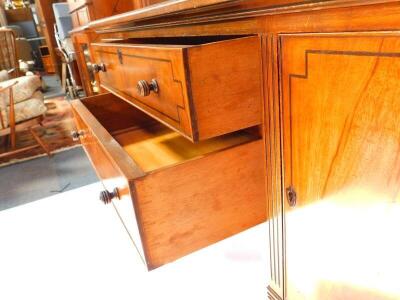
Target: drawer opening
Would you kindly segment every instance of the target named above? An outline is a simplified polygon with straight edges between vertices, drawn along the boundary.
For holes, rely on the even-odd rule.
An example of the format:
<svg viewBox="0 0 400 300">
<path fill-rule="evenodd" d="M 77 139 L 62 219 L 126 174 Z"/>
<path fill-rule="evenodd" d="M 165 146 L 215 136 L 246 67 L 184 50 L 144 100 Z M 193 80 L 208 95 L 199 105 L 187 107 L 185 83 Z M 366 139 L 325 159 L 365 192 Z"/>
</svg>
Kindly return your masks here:
<svg viewBox="0 0 400 300">
<path fill-rule="evenodd" d="M 253 36 L 214 36 L 147 38 L 126 40 L 121 43 L 92 43 L 96 63 L 104 64 L 106 70 L 98 75 L 101 87 L 127 101 L 140 110 L 164 124 L 178 131 L 191 141 L 196 142 L 259 125 L 262 121 L 262 71 L 260 63 L 261 57 L 261 37 Z"/>
<path fill-rule="evenodd" d="M 208 154 L 226 149 L 258 139 L 256 135 L 243 130 L 194 144 L 183 136 L 161 124 L 152 124 L 152 125 L 140 128 L 135 128 L 132 130 L 114 134 L 115 139 L 140 167 L 144 172 L 149 172 L 183 163 L 189 160 L 202 157 Z"/>
<path fill-rule="evenodd" d="M 209 154 L 220 151 L 260 139 L 261 134 L 257 126 L 237 131 L 195 143 L 192 142 L 179 133 L 156 121 L 147 115 L 126 102 L 111 94 L 103 94 L 103 95 L 87 98 L 81 102 L 97 120 L 111 135 L 134 161 L 145 173 L 180 164 L 190 160 L 200 158 Z"/>
<path fill-rule="evenodd" d="M 144 257 L 149 270 L 156 268 L 232 235 L 265 221 L 266 217 L 263 164 L 259 164 L 264 158 L 261 131 L 257 126 L 194 143 L 161 123 L 150 122 L 149 117 L 126 102 L 113 95 L 102 94 L 94 97 L 72 101 L 72 105 L 78 129 L 82 131 L 81 142 L 105 188 L 109 191 L 118 190 L 119 199 L 114 199 L 113 204 L 130 235 Z"/>
<path fill-rule="evenodd" d="M 111 40 L 115 43 L 126 44 L 135 44 L 158 45 L 162 45 L 169 46 L 167 45 L 182 46 L 195 46 L 230 40 L 252 36 L 250 35 L 228 35 L 224 36 L 196 36 L 174 37 L 168 37 L 146 38 L 134 38 L 123 40 Z"/>
</svg>

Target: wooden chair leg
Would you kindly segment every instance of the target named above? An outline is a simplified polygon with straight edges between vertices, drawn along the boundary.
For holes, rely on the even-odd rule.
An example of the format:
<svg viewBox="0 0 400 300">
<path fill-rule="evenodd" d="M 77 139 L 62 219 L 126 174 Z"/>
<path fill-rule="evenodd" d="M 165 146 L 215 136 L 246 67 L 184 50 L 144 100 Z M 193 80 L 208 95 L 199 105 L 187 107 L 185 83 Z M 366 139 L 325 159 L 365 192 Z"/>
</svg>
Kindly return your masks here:
<svg viewBox="0 0 400 300">
<path fill-rule="evenodd" d="M 62 74 L 61 78 L 62 90 L 63 93 L 66 93 L 67 83 L 66 85 L 67 73 L 67 64 L 63 62 L 62 65 Z"/>
<path fill-rule="evenodd" d="M 10 111 L 9 122 L 10 132 L 11 146 L 11 150 L 15 150 L 16 148 L 16 125 L 14 107 L 14 102 L 13 89 L 11 88 L 10 92 L 9 90 L 10 106 Z"/>
<path fill-rule="evenodd" d="M 11 127 L 10 138 L 10 140 L 11 150 L 15 150 L 16 146 L 16 135 L 15 128 Z"/>
<path fill-rule="evenodd" d="M 35 132 L 31 126 L 29 129 L 29 130 L 32 135 L 37 142 L 43 149 L 50 158 L 52 155 L 48 147 L 47 146 L 40 138 Z"/>
</svg>

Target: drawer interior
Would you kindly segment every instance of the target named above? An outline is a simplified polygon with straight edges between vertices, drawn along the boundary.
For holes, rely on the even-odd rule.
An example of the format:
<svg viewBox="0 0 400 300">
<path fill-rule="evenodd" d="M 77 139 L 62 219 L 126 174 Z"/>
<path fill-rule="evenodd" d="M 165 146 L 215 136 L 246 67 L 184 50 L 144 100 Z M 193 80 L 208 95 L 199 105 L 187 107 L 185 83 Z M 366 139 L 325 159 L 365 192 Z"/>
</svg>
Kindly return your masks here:
<svg viewBox="0 0 400 300">
<path fill-rule="evenodd" d="M 98 175 L 107 191 L 118 191 L 118 199 L 114 199 L 113 204 L 125 226 L 146 262 L 148 269 L 153 269 L 249 228 L 264 221 L 266 217 L 263 165 L 263 144 L 257 126 L 247 130 L 241 130 L 197 143 L 191 142 L 178 133 L 155 121 L 123 100 L 111 94 L 104 94 L 81 100 L 77 100 L 72 103 L 78 127 L 82 130 L 81 141 Z"/>
<path fill-rule="evenodd" d="M 241 131 L 216 138 L 211 139 L 195 144 L 191 142 L 176 132 L 168 128 L 161 124 L 153 124 L 140 128 L 136 128 L 114 135 L 114 138 L 145 172 L 149 172 L 166 167 L 176 165 L 184 162 L 188 160 L 204 156 L 210 153 L 219 151 L 254 140 L 255 136 L 245 131 Z"/>
<path fill-rule="evenodd" d="M 106 96 L 102 96 L 102 100 L 97 97 L 88 98 L 82 102 L 101 124 L 112 136 L 143 171 L 149 172 L 183 163 L 186 161 L 202 157 L 208 154 L 220 151 L 252 141 L 259 139 L 258 131 L 254 130 L 242 130 L 206 140 L 196 143 L 191 142 L 180 134 L 153 120 L 137 109 L 111 94 L 107 94 Z M 117 116 L 114 120 L 112 116 Z"/>
</svg>

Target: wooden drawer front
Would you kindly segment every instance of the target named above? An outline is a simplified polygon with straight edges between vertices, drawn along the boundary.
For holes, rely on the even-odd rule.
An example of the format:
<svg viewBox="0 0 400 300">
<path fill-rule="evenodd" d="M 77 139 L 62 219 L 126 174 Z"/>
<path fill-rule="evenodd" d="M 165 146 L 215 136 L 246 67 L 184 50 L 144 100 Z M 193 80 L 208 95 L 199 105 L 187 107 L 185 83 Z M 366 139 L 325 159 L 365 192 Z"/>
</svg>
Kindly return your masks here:
<svg viewBox="0 0 400 300">
<path fill-rule="evenodd" d="M 111 186 L 114 188 L 116 187 L 120 189 L 121 187 L 126 188 L 126 183 L 125 186 L 118 185 L 114 185 L 114 184 L 123 180 L 120 179 L 125 177 L 120 172 L 110 156 L 107 154 L 107 150 L 104 148 L 104 144 L 99 143 L 99 138 L 95 136 L 93 132 L 87 123 L 91 123 L 90 117 L 87 116 L 81 112 L 80 108 L 75 106 L 74 113 L 77 128 L 81 133 L 80 139 L 81 143 L 88 155 L 95 169 L 98 176 L 106 186 Z M 82 119 L 81 115 L 86 118 L 86 122 Z M 78 110 L 81 113 L 77 113 Z M 105 132 L 104 135 L 108 135 Z"/>
<path fill-rule="evenodd" d="M 103 125 L 109 128 L 113 126 L 104 112 L 109 106 L 106 100 L 101 113 L 93 111 L 104 99 L 104 95 L 82 101 L 75 100 L 72 105 L 76 116 L 77 126 L 86 132 L 81 138 L 84 148 L 99 176 L 108 191 L 113 191 L 116 187 L 122 199 L 113 201 L 124 223 L 143 256 L 149 269 L 155 268 L 265 221 L 266 217 L 266 208 L 263 167 L 260 163 L 263 159 L 262 140 L 244 132 L 200 143 L 196 145 L 160 124 L 136 126 L 130 126 L 125 129 L 117 128 L 110 134 Z M 109 96 L 116 102 L 121 102 L 137 112 L 136 109 L 114 96 Z M 119 124 L 124 123 L 124 118 L 121 114 Z M 126 109 L 125 117 L 130 117 Z"/>
<path fill-rule="evenodd" d="M 106 72 L 100 74 L 100 81 L 102 86 L 111 91 L 123 97 L 145 111 L 150 113 L 158 119 L 163 121 L 172 126 L 186 132 L 191 132 L 189 117 L 186 112 L 186 100 L 185 89 L 186 85 L 183 71 L 182 53 L 182 49 L 171 49 L 171 51 L 165 51 L 157 48 L 151 49 L 137 49 L 135 48 L 107 46 L 104 45 L 100 46 L 94 46 L 95 60 L 106 64 Z M 152 92 L 149 96 L 141 97 L 138 93 L 136 87 L 137 82 L 143 79 L 149 81 L 154 78 L 157 80 L 160 90 L 158 94 Z"/>
<path fill-rule="evenodd" d="M 168 45 L 124 44 L 93 43 L 94 59 L 96 63 L 105 65 L 105 71 L 100 73 L 100 83 L 106 89 L 130 102 L 135 106 L 193 141 L 197 141 L 206 139 L 260 124 L 261 120 L 261 100 L 260 39 L 255 36 L 188 46 Z M 144 80 L 149 84 L 154 78 L 157 82 L 158 92 L 152 92 L 147 96 L 142 96 L 137 89 L 137 85 L 140 80 Z"/>
<path fill-rule="evenodd" d="M 140 177 L 141 174 L 131 160 L 111 136 L 81 102 L 77 101 L 72 105 L 77 128 L 81 134 L 80 139 L 82 145 L 97 175 L 102 182 L 105 190 L 111 192 L 117 189 L 119 197 L 117 201 L 113 200 L 114 207 L 122 220 L 140 255 L 144 258 L 144 253 L 132 200 L 133 198 L 131 188 L 128 178 L 133 177 Z M 97 96 L 98 101 L 104 99 L 102 96 Z M 123 165 L 121 161 L 127 162 Z M 123 168 L 119 168 L 122 164 Z"/>
</svg>

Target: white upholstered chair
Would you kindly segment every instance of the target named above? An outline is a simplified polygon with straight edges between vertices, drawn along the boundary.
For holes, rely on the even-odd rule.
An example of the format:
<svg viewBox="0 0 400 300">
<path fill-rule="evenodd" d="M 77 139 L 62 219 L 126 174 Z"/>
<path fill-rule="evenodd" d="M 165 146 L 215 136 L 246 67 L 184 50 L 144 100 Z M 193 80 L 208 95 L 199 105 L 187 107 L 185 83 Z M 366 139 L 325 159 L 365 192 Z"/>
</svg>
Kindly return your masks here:
<svg viewBox="0 0 400 300">
<path fill-rule="evenodd" d="M 10 136 L 10 150 L 0 154 L 1 157 L 17 153 L 41 146 L 50 157 L 50 152 L 48 148 L 45 144 L 35 132 L 34 127 L 40 126 L 46 111 L 46 107 L 43 100 L 43 95 L 40 90 L 42 84 L 40 78 L 36 75 L 17 77 L 19 72 L 16 60 L 15 36 L 12 30 L 2 28 L 0 31 L 0 67 L 4 69 L 0 73 L 0 136 Z M 38 144 L 18 149 L 16 147 L 16 132 L 28 129 Z M 9 78 L 13 75 L 16 78 Z"/>
</svg>

